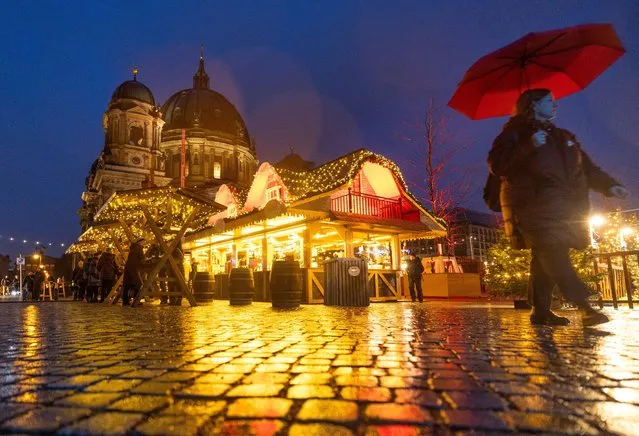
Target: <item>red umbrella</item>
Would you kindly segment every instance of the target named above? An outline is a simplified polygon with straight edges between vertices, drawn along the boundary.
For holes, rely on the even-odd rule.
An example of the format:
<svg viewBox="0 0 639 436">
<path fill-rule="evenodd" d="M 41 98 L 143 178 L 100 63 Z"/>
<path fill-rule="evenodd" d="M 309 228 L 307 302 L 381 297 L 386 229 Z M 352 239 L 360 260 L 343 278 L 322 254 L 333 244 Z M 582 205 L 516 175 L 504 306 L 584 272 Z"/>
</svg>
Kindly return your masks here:
<svg viewBox="0 0 639 436">
<path fill-rule="evenodd" d="M 472 119 L 479 119 L 507 115 L 511 114 L 516 101 L 520 94 L 527 89 L 540 88 L 550 89 L 556 99 L 561 98 L 583 89 L 626 52 L 611 24 L 587 24 L 567 28 L 542 32 L 530 33 L 508 45 L 479 59 L 467 71 L 448 105 Z"/>
</svg>

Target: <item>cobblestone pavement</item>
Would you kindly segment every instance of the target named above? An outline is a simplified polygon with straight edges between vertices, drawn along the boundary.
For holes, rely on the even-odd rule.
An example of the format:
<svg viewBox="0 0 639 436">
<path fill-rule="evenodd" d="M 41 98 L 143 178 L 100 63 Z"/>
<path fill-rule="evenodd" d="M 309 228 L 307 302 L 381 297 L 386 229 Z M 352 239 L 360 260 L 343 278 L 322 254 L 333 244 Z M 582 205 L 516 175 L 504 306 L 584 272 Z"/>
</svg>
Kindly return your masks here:
<svg viewBox="0 0 639 436">
<path fill-rule="evenodd" d="M 437 302 L 376 304 L 364 309 L 305 306 L 295 311 L 276 311 L 267 304 L 255 303 L 249 307 L 230 307 L 227 302 L 219 301 L 195 308 L 148 305 L 138 308 L 66 302 L 29 304 L 0 303 L 0 433 L 124 434 L 181 434 L 400 435 L 481 432 L 555 432 L 581 434 L 613 433 L 638 434 L 639 414 L 639 310 L 608 310 L 614 321 L 596 329 L 583 329 L 574 311 L 564 312 L 574 321 L 570 327 L 530 327 L 526 312 L 488 305 Z"/>
</svg>

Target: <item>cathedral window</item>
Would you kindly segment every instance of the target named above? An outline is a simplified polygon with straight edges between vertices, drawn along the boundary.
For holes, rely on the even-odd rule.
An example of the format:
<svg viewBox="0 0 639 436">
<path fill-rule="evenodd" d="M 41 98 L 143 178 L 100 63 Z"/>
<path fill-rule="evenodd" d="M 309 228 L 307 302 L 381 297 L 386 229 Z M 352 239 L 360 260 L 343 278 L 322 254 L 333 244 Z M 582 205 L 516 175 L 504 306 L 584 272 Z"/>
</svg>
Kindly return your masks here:
<svg viewBox="0 0 639 436">
<path fill-rule="evenodd" d="M 279 186 L 274 186 L 272 187 L 267 189 L 266 192 L 266 202 L 267 202 L 274 199 L 280 200 L 281 198 L 281 187 Z"/>
<path fill-rule="evenodd" d="M 135 145 L 138 146 L 143 146 L 144 132 L 142 127 L 138 126 L 132 126 L 130 127 L 129 136 L 129 144 Z"/>
<path fill-rule="evenodd" d="M 193 156 L 193 165 L 199 165 L 199 153 L 195 152 Z"/>
<path fill-rule="evenodd" d="M 221 166 L 220 162 L 214 162 L 213 169 L 213 177 L 216 179 L 220 179 L 221 177 Z"/>
</svg>

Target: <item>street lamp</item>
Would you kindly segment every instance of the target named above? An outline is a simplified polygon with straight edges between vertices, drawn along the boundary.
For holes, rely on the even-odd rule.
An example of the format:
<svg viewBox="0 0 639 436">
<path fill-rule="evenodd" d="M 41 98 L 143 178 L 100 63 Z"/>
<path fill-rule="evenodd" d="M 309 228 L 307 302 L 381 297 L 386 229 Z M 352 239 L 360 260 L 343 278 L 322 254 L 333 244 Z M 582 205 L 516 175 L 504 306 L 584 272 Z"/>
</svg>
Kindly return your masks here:
<svg viewBox="0 0 639 436">
<path fill-rule="evenodd" d="M 591 242 L 591 246 L 594 248 L 598 248 L 598 246 L 597 242 L 594 237 L 594 228 L 600 226 L 606 222 L 606 219 L 601 215 L 594 215 L 589 218 L 589 230 Z"/>
</svg>

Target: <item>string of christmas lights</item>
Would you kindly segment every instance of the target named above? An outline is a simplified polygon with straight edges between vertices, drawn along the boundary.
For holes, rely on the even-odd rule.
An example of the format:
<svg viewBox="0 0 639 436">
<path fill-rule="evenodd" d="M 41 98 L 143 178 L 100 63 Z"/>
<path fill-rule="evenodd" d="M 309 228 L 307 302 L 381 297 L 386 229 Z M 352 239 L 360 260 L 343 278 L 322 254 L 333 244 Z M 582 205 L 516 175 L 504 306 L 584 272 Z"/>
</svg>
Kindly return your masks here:
<svg viewBox="0 0 639 436">
<path fill-rule="evenodd" d="M 53 247 L 65 247 L 69 245 L 65 242 L 50 242 L 45 239 L 27 238 L 23 238 L 15 236 L 0 234 L 0 244 L 3 243 L 28 244 L 35 244 L 36 246 L 40 246 L 44 248 Z"/>
</svg>

